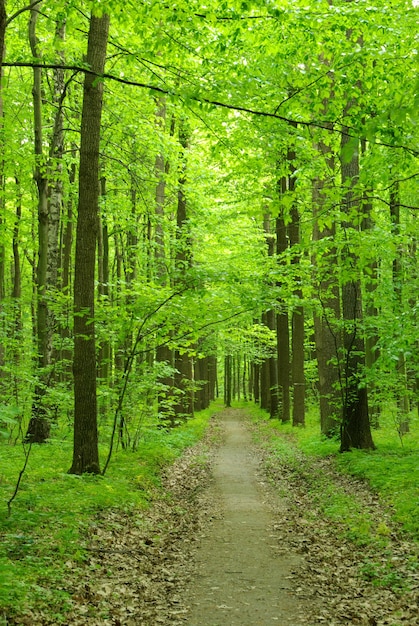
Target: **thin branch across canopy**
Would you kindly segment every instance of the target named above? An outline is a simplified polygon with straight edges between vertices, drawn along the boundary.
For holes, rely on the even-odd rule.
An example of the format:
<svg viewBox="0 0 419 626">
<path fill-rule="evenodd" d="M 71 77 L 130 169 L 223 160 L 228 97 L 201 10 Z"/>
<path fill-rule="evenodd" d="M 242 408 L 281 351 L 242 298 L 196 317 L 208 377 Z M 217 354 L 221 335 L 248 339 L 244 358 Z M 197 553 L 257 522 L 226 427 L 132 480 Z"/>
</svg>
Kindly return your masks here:
<svg viewBox="0 0 419 626">
<path fill-rule="evenodd" d="M 188 96 L 190 100 L 195 102 L 208 104 L 217 107 L 249 114 L 255 116 L 280 120 L 293 127 L 300 126 L 318 128 L 344 136 L 361 139 L 363 138 L 355 129 L 335 121 L 297 120 L 286 117 L 274 112 L 259 110 L 240 105 L 233 104 L 211 99 L 197 94 Z M 121 77 L 108 73 L 98 74 L 87 67 L 55 63 L 17 62 L 4 62 L 2 67 L 22 67 L 48 69 L 60 69 L 94 75 L 100 80 L 111 80 L 126 85 L 145 89 L 162 94 L 180 98 L 185 96 L 174 90 L 160 87 L 156 85 L 144 83 L 134 80 Z M 368 140 L 373 144 L 395 149 L 399 149 L 404 150 L 415 156 L 419 156 L 419 151 L 411 147 L 398 144 L 393 144 L 381 141 L 374 141 Z"/>
</svg>

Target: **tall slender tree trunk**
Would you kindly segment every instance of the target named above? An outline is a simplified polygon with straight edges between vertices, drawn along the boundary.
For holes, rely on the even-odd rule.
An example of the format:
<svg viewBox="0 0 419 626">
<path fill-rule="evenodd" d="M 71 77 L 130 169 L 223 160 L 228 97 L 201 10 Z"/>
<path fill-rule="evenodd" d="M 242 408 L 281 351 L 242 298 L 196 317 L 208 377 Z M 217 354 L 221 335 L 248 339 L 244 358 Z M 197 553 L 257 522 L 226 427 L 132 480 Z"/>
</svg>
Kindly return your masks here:
<svg viewBox="0 0 419 626">
<path fill-rule="evenodd" d="M 100 215 L 99 211 L 98 218 L 98 298 L 103 301 L 105 307 L 109 297 L 109 279 L 110 275 L 109 266 L 109 236 L 106 215 Z M 110 384 L 110 374 L 111 344 L 110 339 L 107 337 L 101 340 L 98 351 L 98 367 L 99 377 L 104 384 Z M 100 182 L 100 195 L 103 202 L 106 202 L 106 177 L 101 175 Z M 107 409 L 106 403 L 101 408 L 104 413 Z"/>
<path fill-rule="evenodd" d="M 169 277 L 167 262 L 164 225 L 166 196 L 166 178 L 169 168 L 169 163 L 162 150 L 156 154 L 154 168 L 156 177 L 155 204 L 155 219 L 153 255 L 154 279 L 162 286 L 168 285 Z M 163 421 L 173 422 L 175 401 L 173 393 L 174 379 L 174 351 L 164 342 L 156 347 L 155 359 L 165 373 L 158 376 L 158 414 Z M 164 99 L 157 100 L 156 125 L 159 132 L 164 133 L 166 120 L 166 104 Z M 175 131 L 172 125 L 171 134 Z"/>
<path fill-rule="evenodd" d="M 279 301 L 279 312 L 277 315 L 277 342 L 278 364 L 279 399 L 281 403 L 280 410 L 280 418 L 282 422 L 286 422 L 290 421 L 291 414 L 290 393 L 290 382 L 291 378 L 290 361 L 290 342 L 288 309 L 284 301 Z M 280 264 L 285 263 L 284 254 L 288 247 L 287 230 L 282 207 L 276 221 L 277 254 Z M 287 191 L 287 181 L 284 176 L 280 182 L 279 194 L 280 196 Z"/>
<path fill-rule="evenodd" d="M 184 123 L 181 123 L 179 129 L 179 141 L 183 151 L 178 184 L 178 193 L 176 219 L 176 225 L 175 284 L 184 285 L 188 270 L 192 264 L 192 245 L 187 213 L 187 201 L 185 188 L 187 167 L 186 158 L 186 153 L 188 146 L 188 135 Z M 193 408 L 194 404 L 193 397 L 193 373 L 192 358 L 187 351 L 175 350 L 175 374 L 174 379 L 175 393 L 178 399 L 174 407 L 175 415 L 183 418 L 193 416 Z"/>
<path fill-rule="evenodd" d="M 304 370 L 305 352 L 304 306 L 300 304 L 294 307 L 292 314 L 292 353 L 291 372 L 293 391 L 293 401 L 292 420 L 293 426 L 304 426 L 305 422 L 305 374 Z M 300 242 L 300 218 L 298 209 L 295 200 L 291 204 L 290 216 L 291 220 L 288 231 L 289 233 L 289 244 L 291 252 L 291 264 L 294 270 L 293 276 L 295 287 L 293 293 L 298 301 L 302 302 L 303 296 L 301 284 L 302 279 L 300 273 L 295 270 L 300 266 L 301 257 Z M 295 165 L 294 167 L 295 153 L 293 150 L 289 150 L 287 157 L 291 171 L 288 177 L 288 192 L 295 193 Z"/>
<path fill-rule="evenodd" d="M 80 474 L 87 472 L 100 473 L 98 446 L 96 376 L 95 308 L 95 259 L 97 239 L 99 187 L 99 154 L 103 92 L 103 82 L 93 75 L 85 74 L 84 85 L 81 130 L 79 182 L 79 196 L 76 243 L 74 290 L 74 393 L 75 399 L 73 460 L 69 473 Z M 100 17 L 91 15 L 86 63 L 98 75 L 104 72 L 109 24 L 109 16 L 105 14 Z"/>
<path fill-rule="evenodd" d="M 279 417 L 280 408 L 279 405 L 279 390 L 278 377 L 277 354 L 278 353 L 270 355 L 267 361 L 267 364 L 269 371 L 268 377 L 269 381 L 269 410 L 271 419 L 275 419 Z M 276 334 L 276 311 L 273 309 L 269 309 L 266 313 L 266 326 Z M 273 257 L 275 252 L 275 247 L 276 241 L 274 236 L 267 233 L 266 235 L 266 239 L 268 246 L 268 256 Z"/>
<path fill-rule="evenodd" d="M 232 401 L 232 358 L 231 354 L 226 354 L 225 358 L 224 367 L 224 403 L 227 408 L 231 407 Z"/>
<path fill-rule="evenodd" d="M 256 362 L 253 362 L 252 364 L 253 376 L 252 374 L 253 387 L 252 385 L 253 399 L 254 401 L 257 405 L 260 401 L 260 363 Z"/>
<path fill-rule="evenodd" d="M 333 436 L 336 432 L 341 419 L 342 401 L 340 386 L 338 358 L 340 358 L 340 320 L 341 314 L 339 284 L 337 273 L 338 263 L 337 249 L 335 244 L 336 228 L 335 222 L 329 224 L 320 222 L 321 216 L 328 208 L 328 192 L 334 184 L 335 170 L 334 158 L 329 147 L 321 140 L 317 147 L 325 159 L 325 173 L 314 180 L 312 197 L 313 203 L 313 239 L 314 243 L 313 264 L 315 275 L 315 286 L 319 303 L 319 310 L 314 312 L 314 325 L 317 363 L 318 369 L 318 384 L 321 427 L 321 433 L 327 436 Z"/>
<path fill-rule="evenodd" d="M 61 224 L 60 249 L 61 253 L 60 258 L 60 289 L 64 299 L 65 306 L 63 318 L 65 321 L 61 323 L 59 330 L 61 339 L 61 351 L 60 355 L 61 367 L 61 381 L 68 381 L 72 378 L 71 367 L 73 354 L 71 346 L 71 333 L 70 329 L 71 307 L 70 301 L 71 297 L 73 226 L 74 217 L 73 212 L 74 199 L 72 191 L 76 178 L 76 164 L 73 162 L 69 171 L 69 183 L 70 193 L 66 203 L 66 212 Z M 72 153 L 75 160 L 77 149 L 75 144 L 72 145 Z"/>
<path fill-rule="evenodd" d="M 260 365 L 260 407 L 266 411 L 270 411 L 270 387 L 271 385 L 270 376 L 269 357 L 263 355 Z M 262 315 L 262 322 L 263 326 L 267 326 L 267 314 L 265 311 Z"/>
<path fill-rule="evenodd" d="M 392 268 L 394 300 L 393 310 L 396 317 L 400 316 L 402 312 L 403 302 L 403 249 L 399 242 L 400 230 L 400 193 L 398 181 L 394 181 L 390 191 L 390 216 L 392 224 L 393 235 L 396 239 L 396 254 L 394 259 Z M 401 435 L 409 432 L 409 414 L 410 406 L 408 390 L 407 373 L 407 366 L 404 352 L 400 349 L 398 357 L 397 370 L 396 374 L 397 382 L 396 392 L 397 396 L 398 418 L 398 428 Z"/>
<path fill-rule="evenodd" d="M 5 204 L 4 188 L 5 186 L 5 176 L 4 169 L 5 165 L 4 154 L 4 144 L 3 133 L 4 121 L 3 98 L 3 64 L 5 48 L 5 36 L 7 21 L 7 15 L 6 11 L 5 0 L 0 0 L 0 228 L 2 227 Z M 5 294 L 5 247 L 3 241 L 0 239 L 0 319 L 3 319 L 2 311 Z M 0 382 L 4 375 L 5 354 L 4 349 L 4 344 L 0 340 Z M 0 325 L 0 331 L 2 330 Z"/>
<path fill-rule="evenodd" d="M 48 330 L 47 280 L 48 264 L 48 181 L 46 175 L 46 165 L 43 144 L 42 95 L 42 69 L 33 67 L 33 81 L 34 145 L 36 163 L 34 175 L 38 193 L 38 253 L 36 277 L 36 324 L 37 376 L 38 380 L 35 386 L 31 417 L 26 434 L 26 440 L 35 443 L 43 443 L 48 439 L 50 432 L 50 419 L 45 401 L 45 397 L 52 372 L 49 368 L 51 364 L 52 338 Z M 39 3 L 31 9 L 31 15 L 29 25 L 29 40 L 33 58 L 40 58 L 36 28 L 40 7 Z"/>
<path fill-rule="evenodd" d="M 364 273 L 365 295 L 364 305 L 368 331 L 365 338 L 365 357 L 367 370 L 371 371 L 377 361 L 379 354 L 379 347 L 378 349 L 379 337 L 376 328 L 376 321 L 378 317 L 378 310 L 374 301 L 374 296 L 378 282 L 378 258 L 371 260 Z M 380 404 L 377 397 L 377 392 L 380 386 L 370 381 L 368 390 L 369 402 L 369 409 L 371 425 L 375 428 L 379 428 Z M 372 202 L 364 192 L 362 211 L 361 231 L 367 233 L 373 229 L 373 209 Z M 362 156 L 366 153 L 367 147 L 366 140 L 361 141 Z"/>
<path fill-rule="evenodd" d="M 19 373 L 19 365 L 21 353 L 20 347 L 21 343 L 22 320 L 21 307 L 21 276 L 20 241 L 20 224 L 22 216 L 22 192 L 19 179 L 15 177 L 16 189 L 16 206 L 15 221 L 13 231 L 12 245 L 13 255 L 13 280 L 12 289 L 13 311 L 13 327 L 12 329 L 14 342 L 13 355 L 13 360 L 15 367 L 15 372 L 14 376 L 15 382 L 13 386 L 15 394 L 15 399 L 18 400 L 17 395 L 17 391 L 19 387 L 18 382 L 20 378 Z"/>
</svg>

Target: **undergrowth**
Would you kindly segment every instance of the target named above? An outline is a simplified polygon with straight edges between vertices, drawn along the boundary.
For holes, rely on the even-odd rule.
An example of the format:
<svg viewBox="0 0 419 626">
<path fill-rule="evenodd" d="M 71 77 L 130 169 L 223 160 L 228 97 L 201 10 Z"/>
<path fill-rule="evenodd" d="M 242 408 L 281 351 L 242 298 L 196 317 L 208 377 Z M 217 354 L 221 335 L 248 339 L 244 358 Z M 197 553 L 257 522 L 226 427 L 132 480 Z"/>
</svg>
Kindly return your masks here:
<svg viewBox="0 0 419 626">
<path fill-rule="evenodd" d="M 67 473 L 71 463 L 72 444 L 68 439 L 56 438 L 43 445 L 33 445 L 25 473 L 9 516 L 6 503 L 13 492 L 19 472 L 24 462 L 24 452 L 22 447 L 1 443 L 0 484 L 0 622 L 7 623 L 6 615 L 42 605 L 48 606 L 49 615 L 54 614 L 57 624 L 65 622 L 65 614 L 68 604 L 68 595 L 60 588 L 66 575 L 66 562 L 83 563 L 85 556 L 85 537 L 92 520 L 99 511 L 119 509 L 126 511 L 145 510 L 153 499 L 159 497 L 162 471 L 187 447 L 192 445 L 201 438 L 213 413 L 222 408 L 217 406 L 197 414 L 195 418 L 170 431 L 159 429 L 154 425 L 145 428 L 136 452 L 117 449 L 105 477 L 91 475 L 75 476 Z M 102 446 L 101 457 L 105 458 L 107 450 Z"/>
</svg>

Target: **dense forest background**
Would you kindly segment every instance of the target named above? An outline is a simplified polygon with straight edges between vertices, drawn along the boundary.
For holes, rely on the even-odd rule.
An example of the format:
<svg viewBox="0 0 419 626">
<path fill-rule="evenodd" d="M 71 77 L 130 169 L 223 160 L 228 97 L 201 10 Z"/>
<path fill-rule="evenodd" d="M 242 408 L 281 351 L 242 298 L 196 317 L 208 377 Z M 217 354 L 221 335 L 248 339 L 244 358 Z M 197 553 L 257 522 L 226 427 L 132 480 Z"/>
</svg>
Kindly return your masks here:
<svg viewBox="0 0 419 626">
<path fill-rule="evenodd" d="M 401 438 L 409 429 L 418 407 L 418 250 L 417 246 L 418 148 L 417 8 L 415 2 L 280 2 L 173 3 L 64 2 L 2 3 L 0 7 L 0 49 L 2 56 L 0 198 L 0 417 L 4 443 L 41 443 L 74 428 L 73 473 L 100 472 L 107 467 L 114 443 L 135 449 L 144 423 L 174 427 L 222 393 L 228 406 L 234 397 L 257 401 L 277 419 L 304 426 L 306 405 L 318 407 L 321 433 L 340 437 L 340 449 L 374 448 L 371 426 L 378 427 L 382 410 L 390 411 Z M 111 444 L 107 459 L 98 459 L 98 436 Z"/>
</svg>

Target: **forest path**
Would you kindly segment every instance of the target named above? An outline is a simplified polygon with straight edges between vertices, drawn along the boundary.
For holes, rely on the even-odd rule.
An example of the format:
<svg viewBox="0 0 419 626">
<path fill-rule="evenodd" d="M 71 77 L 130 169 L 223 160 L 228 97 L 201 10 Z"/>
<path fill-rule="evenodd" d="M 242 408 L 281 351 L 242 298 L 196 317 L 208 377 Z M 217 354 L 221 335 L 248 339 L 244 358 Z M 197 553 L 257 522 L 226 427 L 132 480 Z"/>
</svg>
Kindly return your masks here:
<svg viewBox="0 0 419 626">
<path fill-rule="evenodd" d="M 260 467 L 260 456 L 255 451 L 250 432 L 243 420 L 243 411 L 230 409 L 223 412 L 220 422 L 223 430 L 223 441 L 216 454 L 213 469 L 212 497 L 219 507 L 219 512 L 209 527 L 196 552 L 197 577 L 189 592 L 189 600 L 192 608 L 188 626 L 249 626 L 276 624 L 296 626 L 301 623 L 299 616 L 304 611 L 301 601 L 293 592 L 289 576 L 302 559 L 294 550 L 279 553 L 278 529 L 268 500 L 274 497 L 264 482 Z M 284 513 L 286 509 L 285 501 L 277 500 L 276 505 Z"/>
</svg>

